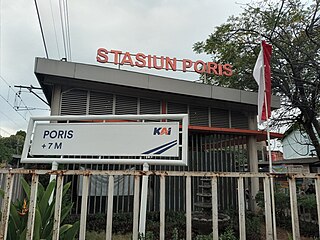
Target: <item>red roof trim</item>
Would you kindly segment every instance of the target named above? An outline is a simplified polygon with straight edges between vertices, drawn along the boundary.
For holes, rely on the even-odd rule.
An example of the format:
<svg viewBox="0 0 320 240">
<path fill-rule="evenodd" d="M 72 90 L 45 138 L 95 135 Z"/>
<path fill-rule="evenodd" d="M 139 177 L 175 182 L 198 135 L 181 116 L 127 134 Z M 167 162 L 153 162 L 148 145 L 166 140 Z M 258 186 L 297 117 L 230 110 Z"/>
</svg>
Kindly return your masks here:
<svg viewBox="0 0 320 240">
<path fill-rule="evenodd" d="M 255 136 L 257 137 L 257 141 L 261 141 L 266 140 L 267 136 L 267 132 L 266 131 L 250 130 L 245 129 L 229 128 L 219 128 L 213 127 L 197 126 L 193 126 L 189 125 L 188 129 L 191 131 L 197 132 L 214 133 L 218 133 L 233 134 L 240 135 Z M 270 132 L 270 137 L 273 138 L 282 138 L 283 136 L 283 134 L 272 132 Z"/>
</svg>

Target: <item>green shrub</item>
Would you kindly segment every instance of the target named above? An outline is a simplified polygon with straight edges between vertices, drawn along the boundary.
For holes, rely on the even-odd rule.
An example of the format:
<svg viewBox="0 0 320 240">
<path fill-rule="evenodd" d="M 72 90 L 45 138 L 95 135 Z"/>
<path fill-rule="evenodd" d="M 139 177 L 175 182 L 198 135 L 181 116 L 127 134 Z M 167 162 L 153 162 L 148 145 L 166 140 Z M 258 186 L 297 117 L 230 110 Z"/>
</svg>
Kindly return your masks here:
<svg viewBox="0 0 320 240">
<path fill-rule="evenodd" d="M 225 231 L 219 236 L 219 240 L 237 240 L 236 236 L 235 235 L 234 231 L 231 227 L 227 227 Z"/>
<path fill-rule="evenodd" d="M 246 239 L 251 240 L 257 240 L 261 238 L 261 218 L 253 213 L 247 212 L 246 217 Z"/>
<path fill-rule="evenodd" d="M 143 234 L 139 234 L 138 239 L 139 240 L 154 240 L 154 238 L 155 240 L 154 233 L 150 231 L 147 231 L 145 235 L 145 237 Z"/>
<path fill-rule="evenodd" d="M 87 231 L 86 234 L 86 239 L 95 240 L 105 240 L 106 236 L 106 234 L 107 233 L 103 232 Z"/>
<path fill-rule="evenodd" d="M 113 232 L 116 233 L 125 233 L 132 232 L 133 226 L 133 214 L 131 213 L 114 213 L 113 216 Z"/>
<path fill-rule="evenodd" d="M 291 220 L 290 216 L 287 215 L 287 210 L 290 209 L 290 199 L 289 195 L 283 192 L 274 192 L 275 206 L 276 213 L 275 214 L 276 218 L 276 222 L 278 226 L 285 228 L 291 227 Z M 264 194 L 263 192 L 259 192 L 256 196 L 255 198 L 258 206 L 264 211 Z"/>
<path fill-rule="evenodd" d="M 291 221 L 292 221 L 290 216 L 287 212 L 290 208 L 290 198 L 289 194 L 281 192 L 275 192 L 274 196 L 275 198 L 276 217 L 276 221 L 277 225 L 290 231 L 292 227 Z M 313 210 L 317 208 L 315 194 L 308 195 L 301 195 L 297 197 L 298 207 L 310 214 L 312 220 L 317 220 L 317 212 Z M 314 222 L 305 222 L 301 217 L 300 222 L 300 233 L 305 236 L 309 236 L 316 237 L 318 232 L 318 224 Z M 263 192 L 259 192 L 256 196 L 256 200 L 259 207 L 261 207 L 264 211 L 264 196 Z"/>
<path fill-rule="evenodd" d="M 53 193 L 56 185 L 56 181 L 53 181 L 48 184 L 46 190 L 40 182 L 38 185 L 38 189 L 34 225 L 34 239 L 51 239 L 53 234 L 53 224 L 54 220 L 53 217 L 54 213 L 55 199 L 49 204 L 49 198 Z M 14 203 L 11 203 L 10 209 L 10 213 L 8 225 L 8 234 L 7 239 L 9 240 L 26 239 L 27 224 L 28 214 L 28 205 L 30 198 L 30 192 L 31 188 L 24 178 L 21 178 L 21 182 L 26 195 L 26 199 L 22 200 L 18 200 Z M 59 239 L 63 240 L 65 239 L 70 240 L 75 238 L 79 230 L 80 224 L 78 221 L 73 224 L 65 224 L 60 227 Z M 61 207 L 61 215 L 60 220 L 63 225 L 65 217 L 69 214 L 73 204 L 63 204 Z M 70 182 L 63 186 L 63 198 L 65 199 L 66 194 L 71 184 Z"/>
<path fill-rule="evenodd" d="M 319 237 L 319 228 L 318 224 L 314 223 L 315 222 L 310 222 L 300 221 L 299 226 L 300 224 L 300 234 L 305 236 L 312 237 L 314 238 Z"/>
<path fill-rule="evenodd" d="M 315 194 L 311 194 L 307 195 L 303 195 L 298 197 L 297 202 L 298 200 L 298 205 L 302 207 L 306 210 L 308 211 L 312 211 L 313 212 L 317 207 L 316 198 Z"/>
</svg>

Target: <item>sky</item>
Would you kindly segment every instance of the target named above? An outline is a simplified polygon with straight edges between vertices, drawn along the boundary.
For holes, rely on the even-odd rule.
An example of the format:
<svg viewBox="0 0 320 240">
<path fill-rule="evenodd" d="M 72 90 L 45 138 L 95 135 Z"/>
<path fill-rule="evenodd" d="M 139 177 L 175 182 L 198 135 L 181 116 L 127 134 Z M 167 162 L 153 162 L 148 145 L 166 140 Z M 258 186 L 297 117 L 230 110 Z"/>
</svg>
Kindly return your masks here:
<svg viewBox="0 0 320 240">
<path fill-rule="evenodd" d="M 207 61 L 211 60 L 210 56 L 195 54 L 192 49 L 193 43 L 205 40 L 213 31 L 215 27 L 227 21 L 228 17 L 242 12 L 243 5 L 250 2 L 249 0 L 203 0 L 199 1 L 191 0 L 108 0 L 101 1 L 95 0 L 37 0 L 38 8 L 49 58 L 58 60 L 65 57 L 64 42 L 63 40 L 67 33 L 65 29 L 69 29 L 71 61 L 106 66 L 96 62 L 96 52 L 99 47 L 136 53 L 140 52 L 160 56 L 176 57 L 178 59 L 202 60 Z M 30 116 L 39 116 L 50 115 L 49 107 L 26 89 L 20 89 L 13 86 L 29 86 L 40 87 L 34 73 L 34 62 L 36 57 L 46 57 L 45 49 L 43 43 L 36 9 L 34 1 L 16 0 L 0 0 L 0 135 L 6 137 L 15 133 L 19 130 L 26 130 Z M 170 72 L 135 68 L 130 71 L 141 71 L 153 74 L 191 81 L 196 81 L 199 76 L 195 74 L 176 72 Z M 69 28 L 62 27 L 59 9 L 63 5 L 68 7 L 68 13 L 61 16 L 63 20 L 66 15 L 69 20 Z M 35 91 L 41 97 L 45 97 L 40 89 Z"/>
</svg>

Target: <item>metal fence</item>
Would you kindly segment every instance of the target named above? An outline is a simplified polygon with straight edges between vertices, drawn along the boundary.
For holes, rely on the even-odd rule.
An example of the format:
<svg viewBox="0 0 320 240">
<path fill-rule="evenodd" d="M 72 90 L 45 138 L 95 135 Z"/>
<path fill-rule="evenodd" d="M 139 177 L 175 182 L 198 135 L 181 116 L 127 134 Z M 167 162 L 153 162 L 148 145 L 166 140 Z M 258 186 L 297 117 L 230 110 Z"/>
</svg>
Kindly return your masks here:
<svg viewBox="0 0 320 240">
<path fill-rule="evenodd" d="M 221 202 L 219 187 L 222 181 L 228 181 L 232 178 L 236 186 L 236 204 L 235 209 L 238 213 L 239 225 L 239 230 L 238 235 L 241 240 L 246 239 L 246 224 L 247 202 L 245 187 L 245 181 L 261 180 L 263 189 L 265 211 L 264 212 L 266 239 L 275 239 L 277 230 L 273 221 L 274 217 L 272 209 L 273 203 L 272 198 L 271 185 L 278 175 L 272 175 L 264 173 L 208 172 L 166 171 L 156 171 L 114 170 L 110 171 L 102 170 L 60 170 L 56 171 L 40 170 L 31 170 L 15 169 L 11 170 L 1 169 L 0 173 L 4 176 L 5 182 L 2 188 L 5 194 L 2 203 L 2 210 L 0 232 L 0 239 L 6 239 L 10 209 L 10 205 L 13 200 L 14 185 L 20 175 L 25 175 L 31 177 L 31 186 L 28 217 L 27 234 L 27 239 L 33 239 L 33 233 L 39 177 L 45 175 L 56 175 L 57 181 L 55 200 L 53 235 L 53 239 L 59 239 L 62 193 L 62 187 L 65 183 L 65 179 L 69 176 L 77 176 L 82 178 L 81 195 L 81 205 L 80 222 L 79 239 L 85 239 L 87 222 L 89 189 L 90 183 L 94 177 L 103 176 L 108 179 L 108 183 L 102 187 L 106 188 L 107 196 L 114 196 L 115 190 L 115 179 L 121 176 L 131 176 L 133 180 L 133 216 L 132 239 L 138 239 L 139 229 L 140 200 L 141 179 L 147 176 L 159 179 L 159 188 L 153 190 L 159 193 L 159 202 L 149 202 L 149 204 L 157 204 L 160 212 L 160 224 L 159 233 L 160 239 L 165 239 L 165 235 L 166 199 L 169 198 L 166 183 L 172 178 L 181 178 L 185 179 L 185 186 L 184 203 L 182 207 L 186 215 L 186 234 L 185 239 L 192 240 L 193 220 L 193 214 L 197 199 L 192 199 L 192 193 L 200 190 L 192 186 L 192 181 L 197 178 L 209 183 L 210 195 L 210 202 L 212 239 L 219 239 L 219 206 Z M 280 175 L 287 180 L 290 197 L 290 205 L 289 212 L 292 222 L 292 231 L 293 239 L 300 239 L 299 217 L 297 199 L 297 179 L 304 179 L 313 180 L 315 187 L 315 194 L 317 205 L 317 219 L 314 219 L 318 225 L 320 217 L 320 174 L 289 174 L 291 175 Z M 114 197 L 108 197 L 105 208 L 107 209 L 106 220 L 106 239 L 112 239 L 112 227 L 114 207 Z M 179 188 L 174 190 L 179 193 Z"/>
<path fill-rule="evenodd" d="M 248 161 L 247 145 L 248 139 L 246 136 L 229 134 L 209 134 L 189 133 L 189 139 L 188 166 L 168 166 L 150 165 L 150 171 L 158 171 L 201 172 L 246 172 L 250 171 Z M 133 197 L 134 181 L 132 176 L 115 176 L 114 203 L 114 212 L 120 213 L 133 211 Z M 108 177 L 102 175 L 92 176 L 89 186 L 89 194 L 88 201 L 89 207 L 88 214 L 106 213 L 107 191 L 103 186 L 108 184 Z M 185 191 L 186 179 L 180 176 L 175 176 L 166 180 L 166 210 L 175 211 L 185 211 Z M 218 180 L 219 184 L 219 210 L 221 210 L 236 206 L 236 192 L 237 184 L 235 178 L 224 178 Z M 138 171 L 142 170 L 142 165 L 99 164 L 69 164 L 62 167 L 63 169 L 74 170 L 134 170 Z M 74 207 L 71 212 L 75 214 L 80 214 L 81 208 L 81 197 L 82 181 L 83 177 L 74 175 L 70 175 L 65 179 L 72 182 L 71 190 Z M 149 185 L 148 211 L 159 211 L 159 206 L 160 192 L 156 190 L 160 189 L 160 178 L 154 176 L 150 176 Z M 198 201 L 199 197 L 196 190 L 201 182 L 201 177 L 194 177 L 191 181 L 191 185 L 194 190 L 191 197 L 193 202 Z M 250 188 L 250 183 L 246 179 L 245 184 L 245 188 Z"/>
</svg>

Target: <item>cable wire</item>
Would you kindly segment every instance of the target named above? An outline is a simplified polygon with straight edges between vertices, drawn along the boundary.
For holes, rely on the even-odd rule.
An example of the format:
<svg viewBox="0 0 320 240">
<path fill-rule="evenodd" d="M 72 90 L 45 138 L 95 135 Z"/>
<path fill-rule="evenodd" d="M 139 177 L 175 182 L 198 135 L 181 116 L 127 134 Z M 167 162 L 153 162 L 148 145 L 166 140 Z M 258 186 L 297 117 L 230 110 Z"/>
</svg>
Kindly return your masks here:
<svg viewBox="0 0 320 240">
<path fill-rule="evenodd" d="M 59 47 L 57 34 L 56 27 L 55 19 L 54 17 L 52 4 L 52 0 L 50 0 L 51 18 L 52 16 L 54 31 L 55 37 L 57 50 L 58 54 L 58 58 L 60 59 L 61 57 Z"/>
<path fill-rule="evenodd" d="M 1 96 L 4 100 L 8 102 L 9 96 L 9 91 L 11 90 L 15 95 L 15 101 L 18 97 L 20 99 L 20 103 L 22 103 L 27 111 L 28 111 L 31 116 L 32 114 L 30 110 L 24 102 L 20 95 L 21 94 L 13 90 L 11 85 L 0 75 L 0 79 L 5 82 L 8 86 L 9 87 L 8 94 L 8 95 L 7 99 L 6 99 L 1 95 Z M 17 110 L 16 107 L 15 107 L 11 105 L 15 110 Z"/>
<path fill-rule="evenodd" d="M 9 120 L 17 126 L 15 127 L 21 128 L 21 126 L 14 121 L 11 119 L 13 118 L 11 118 L 6 114 L 2 111 L 0 109 L 0 113 L 3 115 Z"/>
<path fill-rule="evenodd" d="M 66 18 L 66 23 L 67 35 L 68 43 L 69 57 L 71 62 L 72 60 L 72 59 L 71 52 L 72 54 L 71 48 L 71 44 L 70 29 L 69 15 L 68 6 L 68 0 L 65 0 L 65 4 Z"/>
<path fill-rule="evenodd" d="M 1 132 L 3 132 L 10 136 L 10 135 L 14 135 L 11 133 L 10 133 L 2 128 L 1 126 L 0 128 L 0 137 L 3 137 L 3 135 L 1 135 Z"/>
<path fill-rule="evenodd" d="M 49 58 L 47 47 L 44 34 L 42 25 L 40 15 L 38 8 L 37 2 L 38 1 L 34 0 L 35 5 L 38 19 L 40 27 L 42 38 L 45 50 L 46 58 Z"/>
<path fill-rule="evenodd" d="M 64 25 L 63 8 L 62 8 L 63 6 L 61 4 L 61 0 L 59 0 L 59 9 L 60 13 L 61 25 L 62 34 L 63 38 L 63 42 L 64 48 L 65 58 L 68 60 L 67 50 L 66 43 L 65 29 Z"/>
<path fill-rule="evenodd" d="M 11 103 L 7 100 L 0 94 L 0 97 L 11 107 L 26 121 L 27 121 L 26 117 L 19 113 Z"/>
</svg>

